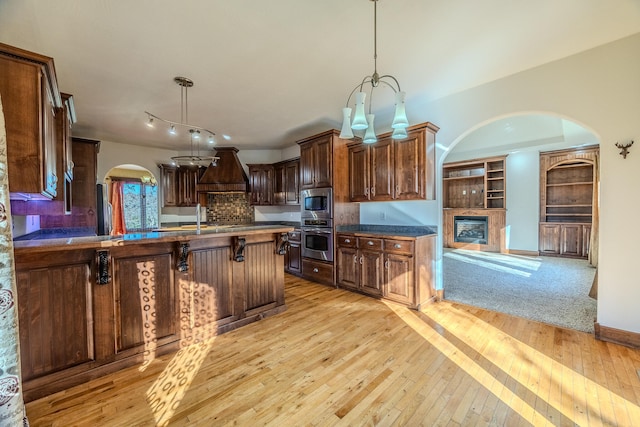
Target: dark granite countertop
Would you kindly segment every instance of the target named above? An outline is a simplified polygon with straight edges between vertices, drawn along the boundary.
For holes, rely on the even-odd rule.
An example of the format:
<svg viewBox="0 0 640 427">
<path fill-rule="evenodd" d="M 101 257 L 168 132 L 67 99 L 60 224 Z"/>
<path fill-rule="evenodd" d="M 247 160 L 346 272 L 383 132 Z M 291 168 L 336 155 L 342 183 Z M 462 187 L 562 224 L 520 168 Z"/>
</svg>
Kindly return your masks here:
<svg viewBox="0 0 640 427">
<path fill-rule="evenodd" d="M 340 225 L 336 227 L 337 232 L 371 234 L 376 234 L 389 236 L 408 237 L 423 237 L 437 234 L 437 226 L 415 226 L 393 225 L 358 224 L 355 225 Z"/>
</svg>

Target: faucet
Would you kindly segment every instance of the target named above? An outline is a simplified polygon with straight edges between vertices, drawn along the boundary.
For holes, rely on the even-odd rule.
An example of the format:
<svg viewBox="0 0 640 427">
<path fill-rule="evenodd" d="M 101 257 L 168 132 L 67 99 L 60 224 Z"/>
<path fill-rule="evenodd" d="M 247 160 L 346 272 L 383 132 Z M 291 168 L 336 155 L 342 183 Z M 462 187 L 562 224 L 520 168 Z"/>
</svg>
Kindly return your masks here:
<svg viewBox="0 0 640 427">
<path fill-rule="evenodd" d="M 200 234 L 201 228 L 201 206 L 199 202 L 196 206 L 196 233 L 199 234 Z"/>
</svg>

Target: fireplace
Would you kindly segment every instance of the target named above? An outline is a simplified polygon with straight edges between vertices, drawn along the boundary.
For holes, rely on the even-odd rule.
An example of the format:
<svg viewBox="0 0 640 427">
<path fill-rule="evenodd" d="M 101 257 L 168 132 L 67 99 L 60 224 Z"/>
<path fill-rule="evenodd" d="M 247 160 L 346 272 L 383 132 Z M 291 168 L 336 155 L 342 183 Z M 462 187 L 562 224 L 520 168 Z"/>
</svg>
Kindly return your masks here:
<svg viewBox="0 0 640 427">
<path fill-rule="evenodd" d="M 454 241 L 457 242 L 465 243 L 488 244 L 488 216 L 454 216 Z"/>
</svg>

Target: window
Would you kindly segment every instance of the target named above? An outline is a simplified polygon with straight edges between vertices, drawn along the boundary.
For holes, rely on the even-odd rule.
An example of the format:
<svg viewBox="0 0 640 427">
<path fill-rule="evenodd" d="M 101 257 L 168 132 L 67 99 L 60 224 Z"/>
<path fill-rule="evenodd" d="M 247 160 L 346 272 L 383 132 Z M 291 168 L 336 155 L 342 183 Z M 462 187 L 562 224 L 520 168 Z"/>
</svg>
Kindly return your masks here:
<svg viewBox="0 0 640 427">
<path fill-rule="evenodd" d="M 158 193 L 157 186 L 139 182 L 125 182 L 123 185 L 123 194 L 124 216 L 125 224 L 127 231 L 146 231 L 158 228 Z"/>
</svg>

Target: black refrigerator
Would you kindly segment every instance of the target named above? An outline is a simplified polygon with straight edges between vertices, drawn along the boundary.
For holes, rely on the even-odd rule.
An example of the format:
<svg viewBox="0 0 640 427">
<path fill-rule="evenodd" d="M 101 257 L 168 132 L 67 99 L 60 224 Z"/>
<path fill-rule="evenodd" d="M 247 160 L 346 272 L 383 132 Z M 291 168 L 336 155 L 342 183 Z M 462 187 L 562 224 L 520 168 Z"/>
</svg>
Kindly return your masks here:
<svg viewBox="0 0 640 427">
<path fill-rule="evenodd" d="M 108 195 L 107 186 L 103 184 L 97 184 L 96 194 L 97 196 L 97 235 L 109 235 L 112 228 L 112 221 L 111 206 L 108 199 Z"/>
</svg>

